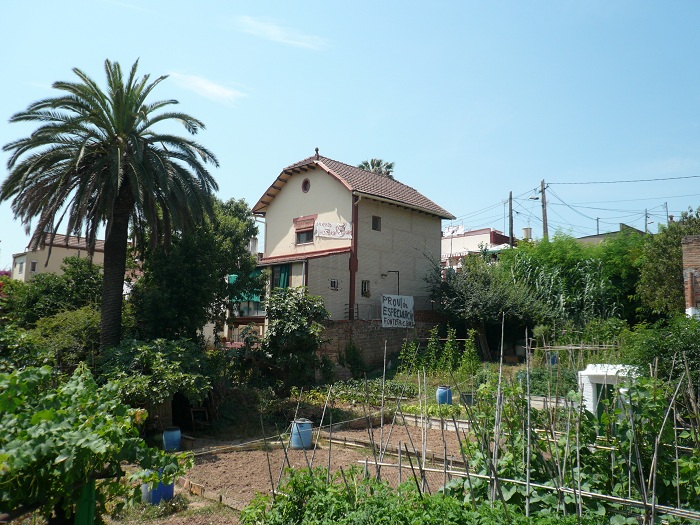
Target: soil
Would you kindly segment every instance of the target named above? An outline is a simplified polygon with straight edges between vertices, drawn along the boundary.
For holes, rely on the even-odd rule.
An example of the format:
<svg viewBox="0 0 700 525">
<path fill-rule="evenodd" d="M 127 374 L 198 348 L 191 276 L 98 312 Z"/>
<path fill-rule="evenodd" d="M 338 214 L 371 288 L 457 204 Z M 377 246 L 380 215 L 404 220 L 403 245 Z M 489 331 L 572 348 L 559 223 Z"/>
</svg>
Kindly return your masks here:
<svg viewBox="0 0 700 525">
<path fill-rule="evenodd" d="M 401 481 L 413 480 L 413 472 L 420 478 L 418 462 L 415 457 L 409 461 L 405 453 L 405 448 L 422 456 L 423 441 L 420 427 L 385 425 L 383 432 L 380 428 L 373 428 L 370 434 L 367 429 L 334 430 L 331 436 L 334 441 L 329 444 L 327 432 L 315 450 L 285 450 L 277 443 L 275 448 L 265 453 L 261 441 L 236 444 L 219 441 L 215 443 L 200 439 L 195 442 L 196 465 L 186 475 L 196 493 L 203 489 L 206 500 L 221 501 L 229 506 L 239 510 L 246 506 L 258 493 L 271 494 L 273 483 L 276 487 L 287 461 L 294 469 L 305 468 L 310 464 L 314 467 L 329 467 L 333 473 L 342 467 L 345 472 L 353 465 L 367 470 L 370 476 L 376 476 L 378 468 L 382 479 L 395 486 L 399 480 L 398 467 L 375 465 L 375 456 L 368 444 L 372 441 L 389 443 L 388 452 L 383 459 L 383 463 L 397 465 L 399 459 L 395 452 L 400 441 L 402 445 Z M 442 485 L 445 478 L 444 468 L 446 463 L 449 469 L 451 462 L 461 460 L 457 436 L 454 431 L 433 428 L 426 431 L 427 438 L 425 443 L 427 467 L 435 470 L 426 472 L 428 490 L 433 493 Z M 200 516 L 188 516 L 186 521 L 195 525 L 237 523 L 235 516 L 209 514 Z M 160 523 L 181 523 L 176 516 Z M 446 450 L 447 462 L 442 461 Z M 251 450 L 255 445 L 261 450 Z"/>
</svg>

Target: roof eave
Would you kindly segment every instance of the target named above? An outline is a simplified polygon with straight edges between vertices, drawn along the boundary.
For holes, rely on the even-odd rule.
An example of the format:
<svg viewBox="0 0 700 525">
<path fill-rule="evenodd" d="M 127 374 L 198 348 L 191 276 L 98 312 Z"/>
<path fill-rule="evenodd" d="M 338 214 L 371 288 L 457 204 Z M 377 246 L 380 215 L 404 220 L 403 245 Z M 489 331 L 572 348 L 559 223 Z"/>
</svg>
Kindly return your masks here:
<svg viewBox="0 0 700 525">
<path fill-rule="evenodd" d="M 355 190 L 352 193 L 356 195 L 406 208 L 411 209 L 446 220 L 453 220 L 457 218 L 445 210 L 441 213 L 408 203 L 406 202 L 379 196 L 368 193 Z"/>
</svg>

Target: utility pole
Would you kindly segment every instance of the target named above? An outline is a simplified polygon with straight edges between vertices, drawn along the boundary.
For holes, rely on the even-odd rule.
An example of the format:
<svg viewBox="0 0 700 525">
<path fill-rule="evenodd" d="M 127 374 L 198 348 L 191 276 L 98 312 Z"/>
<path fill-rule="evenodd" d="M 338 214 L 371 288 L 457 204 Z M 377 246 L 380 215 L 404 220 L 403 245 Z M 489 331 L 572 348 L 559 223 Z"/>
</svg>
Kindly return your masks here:
<svg viewBox="0 0 700 525">
<path fill-rule="evenodd" d="M 648 220 L 649 216 L 648 213 L 648 209 L 645 209 L 645 233 L 649 233 L 648 230 Z"/>
<path fill-rule="evenodd" d="M 600 233 L 599 226 L 599 218 L 596 218 L 596 223 L 597 235 L 601 234 Z"/>
<path fill-rule="evenodd" d="M 666 219 L 667 225 L 669 220 L 668 204 L 666 201 L 664 204 L 664 206 L 666 214 Z"/>
<path fill-rule="evenodd" d="M 543 233 L 543 238 L 548 240 L 548 223 L 547 219 L 546 198 L 546 191 L 545 193 L 546 187 L 545 182 L 543 179 L 541 182 L 542 208 Z"/>
<path fill-rule="evenodd" d="M 509 196 L 509 245 L 511 248 L 514 246 L 513 227 L 513 204 L 512 191 L 510 191 Z"/>
</svg>

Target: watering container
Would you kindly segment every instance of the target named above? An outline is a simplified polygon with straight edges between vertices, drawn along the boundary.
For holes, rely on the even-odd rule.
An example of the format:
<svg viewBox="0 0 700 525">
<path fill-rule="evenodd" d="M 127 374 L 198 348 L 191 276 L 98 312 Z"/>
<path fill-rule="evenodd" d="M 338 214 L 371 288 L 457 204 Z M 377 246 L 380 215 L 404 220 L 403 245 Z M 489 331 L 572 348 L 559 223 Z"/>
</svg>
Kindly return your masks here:
<svg viewBox="0 0 700 525">
<path fill-rule="evenodd" d="M 297 419 L 292 422 L 291 449 L 307 449 L 311 448 L 312 440 L 312 422 L 307 419 Z"/>
<path fill-rule="evenodd" d="M 163 450 L 170 452 L 175 451 L 179 451 L 181 446 L 181 432 L 179 427 L 173 426 L 175 427 L 168 427 L 164 430 L 163 435 Z"/>
<path fill-rule="evenodd" d="M 442 385 L 437 388 L 436 394 L 436 398 L 438 405 L 447 404 L 452 404 L 452 392 L 450 386 Z"/>
</svg>

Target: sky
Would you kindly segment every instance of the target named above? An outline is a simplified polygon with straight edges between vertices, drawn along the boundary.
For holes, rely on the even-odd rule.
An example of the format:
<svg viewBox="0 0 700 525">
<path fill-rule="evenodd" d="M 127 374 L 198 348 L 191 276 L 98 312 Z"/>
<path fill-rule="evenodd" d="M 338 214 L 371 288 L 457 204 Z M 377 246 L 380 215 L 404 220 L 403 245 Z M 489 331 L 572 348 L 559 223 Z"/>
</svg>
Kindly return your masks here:
<svg viewBox="0 0 700 525">
<path fill-rule="evenodd" d="M 542 237 L 541 183 L 545 182 L 549 231 L 581 236 L 618 230 L 620 222 L 653 232 L 671 216 L 700 205 L 700 2 L 685 0 L 666 2 L 612 0 L 508 1 L 487 2 L 470 0 L 425 2 L 402 0 L 336 2 L 322 1 L 38 0 L 4 0 L 0 6 L 0 72 L 0 146 L 32 133 L 33 127 L 7 121 L 34 101 L 57 95 L 51 83 L 77 79 L 71 69 L 79 68 L 104 87 L 104 59 L 114 60 L 127 70 L 138 58 L 140 74 L 170 75 L 152 94 L 153 100 L 177 99 L 178 109 L 203 121 L 207 127 L 196 138 L 218 156 L 220 167 L 214 171 L 221 199 L 244 198 L 252 207 L 283 168 L 312 155 L 316 146 L 323 156 L 354 165 L 373 157 L 395 162 L 394 177 L 424 194 L 458 218 L 442 225 L 463 225 L 465 229 L 492 228 L 507 232 L 507 201 L 512 191 L 515 237 L 530 226 L 535 238 Z M 0 204 L 0 269 L 9 269 L 13 253 L 23 252 L 29 239 L 7 200 Z M 0 180 L 6 179 L 8 152 L 0 152 Z"/>
</svg>

